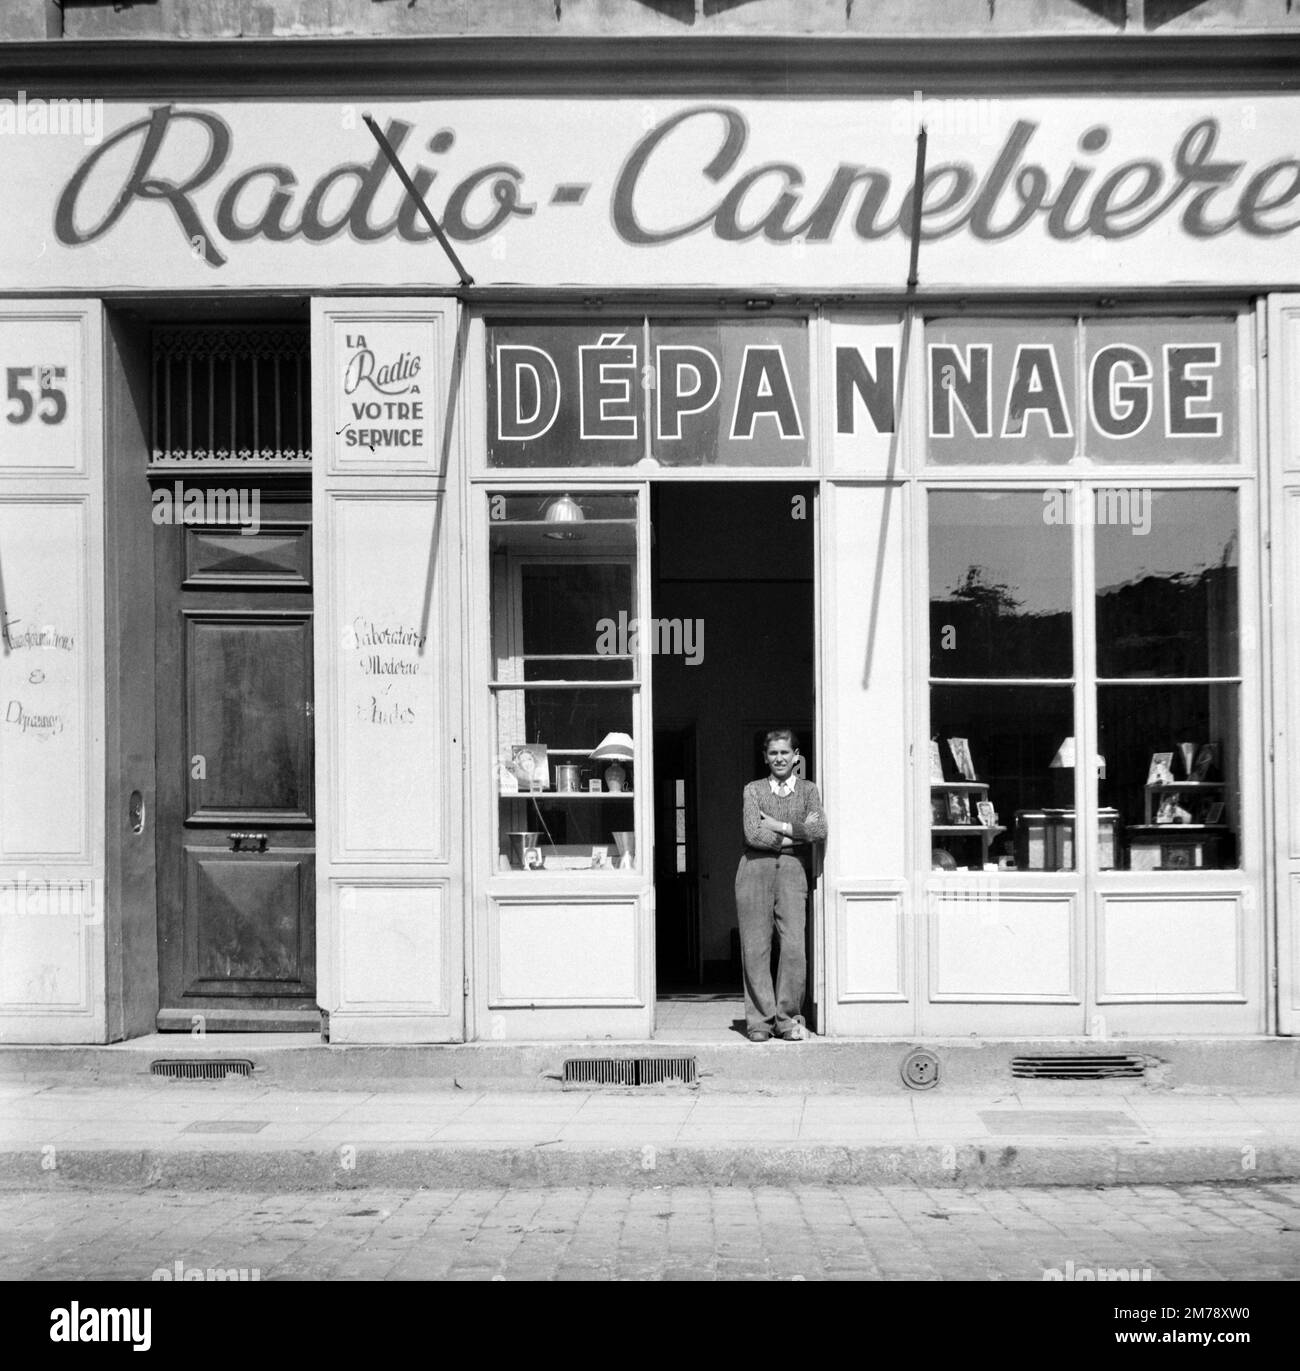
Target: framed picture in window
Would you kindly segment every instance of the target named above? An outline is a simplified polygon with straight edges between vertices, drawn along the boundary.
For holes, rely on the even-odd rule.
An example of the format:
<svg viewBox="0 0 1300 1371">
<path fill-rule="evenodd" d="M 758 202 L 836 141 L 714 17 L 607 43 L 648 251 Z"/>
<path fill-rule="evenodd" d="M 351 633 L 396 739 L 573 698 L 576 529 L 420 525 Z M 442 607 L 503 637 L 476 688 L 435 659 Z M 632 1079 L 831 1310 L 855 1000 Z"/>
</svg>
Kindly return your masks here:
<svg viewBox="0 0 1300 1371">
<path fill-rule="evenodd" d="M 1204 743 L 1197 752 L 1191 770 L 1190 779 L 1201 782 L 1211 779 L 1217 771 L 1218 764 L 1217 747 L 1214 743 Z"/>
<path fill-rule="evenodd" d="M 1152 754 L 1146 785 L 1171 784 L 1173 780 L 1172 767 L 1173 751 L 1157 752 Z"/>
<path fill-rule="evenodd" d="M 511 768 L 515 773 L 522 791 L 527 792 L 549 789 L 550 782 L 547 744 L 542 743 L 513 745 L 512 750 Z"/>
<path fill-rule="evenodd" d="M 969 797 L 964 793 L 956 791 L 950 791 L 947 796 L 948 824 L 971 824 L 971 813 Z"/>
<path fill-rule="evenodd" d="M 960 776 L 963 780 L 972 782 L 977 779 L 970 751 L 968 740 L 964 738 L 949 738 L 947 741 Z"/>
</svg>

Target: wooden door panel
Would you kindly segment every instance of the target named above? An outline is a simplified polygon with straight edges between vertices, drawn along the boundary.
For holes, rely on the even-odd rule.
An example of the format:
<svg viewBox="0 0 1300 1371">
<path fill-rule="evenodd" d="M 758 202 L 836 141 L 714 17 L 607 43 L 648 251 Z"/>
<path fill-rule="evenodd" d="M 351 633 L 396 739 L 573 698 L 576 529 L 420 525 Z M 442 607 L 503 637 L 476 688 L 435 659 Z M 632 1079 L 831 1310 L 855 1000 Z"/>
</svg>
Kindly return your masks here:
<svg viewBox="0 0 1300 1371">
<path fill-rule="evenodd" d="M 260 482 L 261 528 L 253 535 L 228 526 L 159 524 L 155 529 L 156 617 L 156 840 L 159 923 L 160 1029 L 187 1028 L 199 1016 L 211 1027 L 306 1029 L 319 1022 L 315 1001 L 315 946 L 313 645 L 310 502 L 303 486 Z M 257 835 L 232 851 L 231 834 Z"/>
<path fill-rule="evenodd" d="M 313 819 L 312 652 L 310 615 L 299 613 L 232 614 L 190 611 L 185 614 L 187 695 L 185 756 L 189 760 L 186 822 L 207 825 L 310 825 Z"/>
<path fill-rule="evenodd" d="M 291 589 L 309 589 L 311 585 L 311 543 L 309 526 L 301 522 L 287 521 L 279 524 L 264 525 L 255 533 L 219 528 L 189 528 L 185 530 L 183 589 L 203 590 L 252 586 Z"/>
<path fill-rule="evenodd" d="M 209 846 L 186 845 L 185 907 L 182 916 L 185 982 L 183 993 L 188 996 L 302 996 L 314 991 L 314 922 L 311 892 L 314 887 L 314 858 L 310 852 L 293 850 L 262 853 L 237 853 Z"/>
</svg>

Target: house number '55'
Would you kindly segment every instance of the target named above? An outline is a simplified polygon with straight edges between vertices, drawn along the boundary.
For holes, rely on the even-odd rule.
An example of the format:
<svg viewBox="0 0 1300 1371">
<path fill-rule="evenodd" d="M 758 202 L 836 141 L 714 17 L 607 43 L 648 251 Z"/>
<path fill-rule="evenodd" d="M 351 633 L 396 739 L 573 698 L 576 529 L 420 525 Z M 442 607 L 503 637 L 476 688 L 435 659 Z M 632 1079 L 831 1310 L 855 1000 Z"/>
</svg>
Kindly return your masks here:
<svg viewBox="0 0 1300 1371">
<path fill-rule="evenodd" d="M 67 413 L 66 390 L 54 383 L 66 378 L 66 368 L 50 366 L 6 367 L 6 398 L 15 404 L 6 414 L 9 423 L 18 425 L 28 422 L 36 412 L 43 423 L 53 425 L 63 421 Z M 38 401 L 41 407 L 37 410 Z"/>
</svg>

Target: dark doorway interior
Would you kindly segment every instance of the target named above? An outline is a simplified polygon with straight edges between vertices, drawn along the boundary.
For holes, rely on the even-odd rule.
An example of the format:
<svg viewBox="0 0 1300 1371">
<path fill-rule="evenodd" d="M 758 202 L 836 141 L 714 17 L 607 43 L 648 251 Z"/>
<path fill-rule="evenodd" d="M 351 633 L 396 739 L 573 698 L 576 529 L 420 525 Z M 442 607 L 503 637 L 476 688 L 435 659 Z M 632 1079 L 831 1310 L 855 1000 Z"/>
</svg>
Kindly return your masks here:
<svg viewBox="0 0 1300 1371">
<path fill-rule="evenodd" d="M 658 994 L 742 993 L 733 887 L 741 846 L 741 791 L 746 782 L 765 772 L 754 743 L 769 726 L 788 725 L 799 731 L 814 780 L 814 487 L 803 484 L 736 482 L 665 484 L 652 487 L 652 613 L 657 622 L 656 644 L 681 650 L 657 651 L 654 660 L 657 971 Z"/>
</svg>

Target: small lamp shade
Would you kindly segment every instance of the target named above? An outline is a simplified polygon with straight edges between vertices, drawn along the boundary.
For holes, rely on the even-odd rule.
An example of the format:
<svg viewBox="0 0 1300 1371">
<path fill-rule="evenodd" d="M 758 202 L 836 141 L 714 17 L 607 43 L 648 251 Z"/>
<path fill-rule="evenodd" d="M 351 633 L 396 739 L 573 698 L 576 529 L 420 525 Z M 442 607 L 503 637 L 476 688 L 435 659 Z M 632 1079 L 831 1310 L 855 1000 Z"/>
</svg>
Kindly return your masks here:
<svg viewBox="0 0 1300 1371">
<path fill-rule="evenodd" d="M 632 761 L 634 756 L 633 741 L 629 734 L 618 732 L 612 732 L 607 734 L 598 746 L 590 755 L 592 760 L 604 760 L 610 763 L 604 773 L 606 788 L 612 793 L 619 793 L 623 791 L 628 773 L 622 763 Z"/>
<path fill-rule="evenodd" d="M 1075 764 L 1075 739 L 1071 736 L 1064 739 L 1057 751 L 1050 764 L 1050 768 L 1073 768 Z"/>
<path fill-rule="evenodd" d="M 1074 736 L 1070 736 L 1064 739 L 1057 751 L 1050 764 L 1051 768 L 1073 769 L 1076 764 L 1076 748 Z M 1098 753 L 1095 758 L 1096 769 L 1098 778 L 1104 780 L 1106 776 L 1106 763 L 1104 757 Z"/>
<path fill-rule="evenodd" d="M 630 761 L 634 758 L 633 741 L 629 734 L 618 732 L 612 732 L 607 734 L 598 746 L 590 755 L 592 760 Z"/>
</svg>

